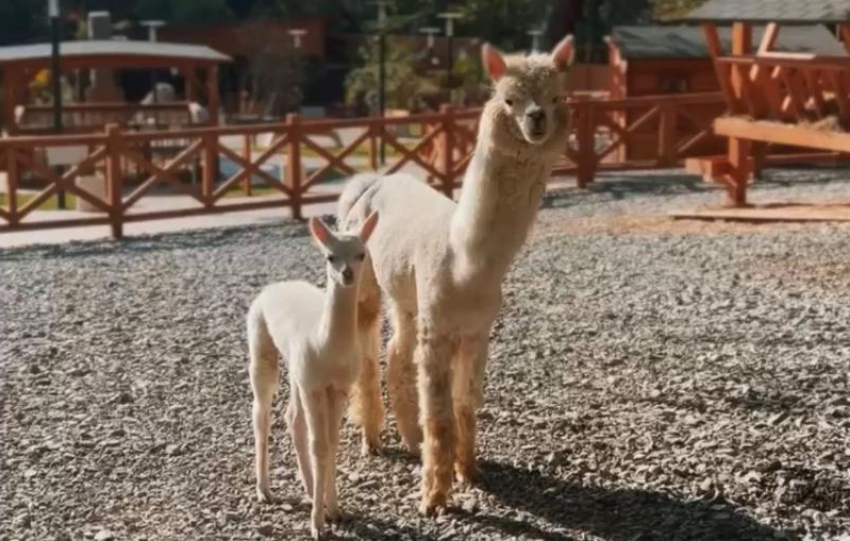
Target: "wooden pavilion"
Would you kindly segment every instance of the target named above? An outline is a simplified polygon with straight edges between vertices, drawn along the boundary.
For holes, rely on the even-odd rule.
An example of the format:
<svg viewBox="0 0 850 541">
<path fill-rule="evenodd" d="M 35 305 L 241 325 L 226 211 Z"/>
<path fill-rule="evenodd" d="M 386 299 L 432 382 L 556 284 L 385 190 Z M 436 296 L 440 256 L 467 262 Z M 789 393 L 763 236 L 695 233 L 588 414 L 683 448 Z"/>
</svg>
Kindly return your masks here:
<svg viewBox="0 0 850 541">
<path fill-rule="evenodd" d="M 147 105 L 126 103 L 122 101 L 73 103 L 63 107 L 63 122 L 66 132 L 80 132 L 103 129 L 106 123 L 128 124 L 138 112 L 146 109 L 154 112 L 181 109 L 188 114 L 189 103 L 204 100 L 208 113 L 205 124 L 214 125 L 219 124 L 220 108 L 218 70 L 220 64 L 231 61 L 229 57 L 206 46 L 189 45 L 159 42 L 116 40 L 81 40 L 61 43 L 61 64 L 63 75 L 85 70 L 158 69 L 176 69 L 185 80 L 185 101 Z M 51 68 L 51 48 L 48 43 L 16 46 L 0 47 L 0 75 L 2 79 L 3 105 L 0 117 L 6 130 L 10 135 L 53 131 L 51 125 L 37 122 L 29 128 L 22 122 L 28 115 L 45 118 L 50 117 L 50 106 L 29 104 L 28 92 L 29 84 L 40 71 Z"/>
<path fill-rule="evenodd" d="M 723 183 L 727 188 L 729 204 L 735 207 L 747 207 L 747 186 L 753 170 L 759 167 L 768 144 L 787 145 L 822 151 L 850 153 L 850 41 L 850 0 L 710 0 L 685 19 L 701 25 L 706 43 L 712 58 L 717 78 L 726 102 L 727 114 L 714 122 L 715 132 L 728 138 L 729 145 L 727 155 L 697 161 L 695 167 L 709 179 Z M 819 51 L 815 53 L 776 52 L 775 45 L 783 27 L 812 24 L 831 25 L 842 39 L 846 50 L 838 54 Z M 732 28 L 731 51 L 724 50 L 717 26 L 730 24 Z M 766 29 L 754 50 L 753 25 L 766 25 Z"/>
</svg>

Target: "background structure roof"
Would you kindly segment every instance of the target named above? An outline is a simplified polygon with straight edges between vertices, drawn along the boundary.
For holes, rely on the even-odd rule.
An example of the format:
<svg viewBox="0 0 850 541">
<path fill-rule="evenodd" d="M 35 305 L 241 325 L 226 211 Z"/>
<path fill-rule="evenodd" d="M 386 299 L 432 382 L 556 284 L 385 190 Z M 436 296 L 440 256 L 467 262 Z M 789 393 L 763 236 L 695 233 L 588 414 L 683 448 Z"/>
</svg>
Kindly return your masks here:
<svg viewBox="0 0 850 541">
<path fill-rule="evenodd" d="M 788 24 L 834 23 L 847 22 L 850 18 L 850 0 L 710 0 L 686 16 L 684 20 L 694 22 L 704 21 L 729 23 L 734 21 L 757 22 L 780 22 Z"/>
<path fill-rule="evenodd" d="M 210 64 L 229 62 L 231 58 L 207 46 L 190 45 L 159 42 L 118 40 L 81 40 L 61 43 L 61 54 L 63 60 L 79 61 L 84 59 L 123 60 L 131 63 L 125 66 L 131 68 L 133 59 L 145 60 L 149 62 L 161 61 L 165 64 L 170 61 Z M 16 63 L 38 63 L 51 60 L 51 46 L 47 43 L 38 44 L 0 47 L 0 65 Z"/>
<path fill-rule="evenodd" d="M 710 57 L 701 28 L 691 26 L 620 26 L 613 29 L 611 39 L 626 59 L 706 58 Z M 780 27 L 777 43 L 773 50 L 785 52 L 809 52 L 837 56 L 846 56 L 847 52 L 839 40 L 834 37 L 825 26 L 805 26 Z M 731 51 L 731 28 L 722 26 L 717 30 L 723 47 L 726 52 Z M 764 26 L 753 28 L 753 43 L 756 48 L 764 31 Z"/>
</svg>

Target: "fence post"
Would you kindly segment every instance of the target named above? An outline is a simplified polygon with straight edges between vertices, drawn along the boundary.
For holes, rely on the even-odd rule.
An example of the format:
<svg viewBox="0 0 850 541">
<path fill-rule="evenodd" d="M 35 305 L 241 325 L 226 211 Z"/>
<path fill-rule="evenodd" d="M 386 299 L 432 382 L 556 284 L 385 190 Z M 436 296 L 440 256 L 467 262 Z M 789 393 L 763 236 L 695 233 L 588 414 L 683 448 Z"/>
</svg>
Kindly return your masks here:
<svg viewBox="0 0 850 541">
<path fill-rule="evenodd" d="M 666 100 L 661 102 L 660 116 L 659 121 L 659 165 L 671 165 L 676 161 L 677 125 L 677 104 L 670 100 Z"/>
<path fill-rule="evenodd" d="M 579 188 L 584 188 L 594 180 L 594 175 L 596 164 L 594 118 L 594 114 L 592 102 L 588 100 L 582 100 L 578 115 L 577 141 L 578 145 L 577 184 Z"/>
<path fill-rule="evenodd" d="M 287 179 L 291 194 L 290 198 L 292 213 L 292 217 L 297 220 L 303 220 L 302 209 L 302 191 L 301 187 L 302 177 L 302 168 L 300 148 L 300 138 L 299 127 L 300 121 L 297 114 L 291 113 L 286 116 L 286 127 L 288 131 L 289 139 L 289 149 L 287 165 Z"/>
<path fill-rule="evenodd" d="M 369 135 L 369 148 L 370 166 L 373 171 L 377 171 L 379 167 L 378 160 L 378 143 L 377 139 L 378 133 L 378 125 L 371 120 L 368 125 Z"/>
<path fill-rule="evenodd" d="M 217 134 L 202 134 L 203 148 L 203 159 L 202 182 L 201 188 L 202 192 L 202 199 L 206 208 L 213 207 L 213 196 L 218 175 L 217 170 Z"/>
<path fill-rule="evenodd" d="M 9 223 L 12 227 L 19 222 L 18 215 L 18 200 L 17 189 L 19 182 L 19 169 L 17 159 L 17 154 L 12 147 L 6 150 L 7 162 L 7 187 L 9 200 L 8 206 L 10 217 Z"/>
<path fill-rule="evenodd" d="M 454 180 L 453 161 L 454 147 L 454 112 L 452 106 L 448 104 L 443 104 L 440 109 L 442 115 L 443 133 L 443 138 L 444 142 L 441 168 L 443 173 L 442 177 L 443 191 L 448 198 L 453 198 L 454 189 L 455 185 Z"/>
<path fill-rule="evenodd" d="M 244 136 L 243 147 L 243 158 L 247 163 L 251 163 L 252 159 L 252 136 L 247 134 Z M 243 179 L 243 190 L 245 196 L 252 196 L 252 174 L 246 174 Z"/>
<path fill-rule="evenodd" d="M 106 128 L 106 147 L 107 151 L 106 174 L 108 206 L 110 210 L 109 214 L 111 231 L 114 239 L 123 239 L 123 200 L 122 195 L 123 177 L 121 165 L 121 159 L 123 148 L 123 143 L 119 126 L 115 124 L 108 124 Z"/>
</svg>

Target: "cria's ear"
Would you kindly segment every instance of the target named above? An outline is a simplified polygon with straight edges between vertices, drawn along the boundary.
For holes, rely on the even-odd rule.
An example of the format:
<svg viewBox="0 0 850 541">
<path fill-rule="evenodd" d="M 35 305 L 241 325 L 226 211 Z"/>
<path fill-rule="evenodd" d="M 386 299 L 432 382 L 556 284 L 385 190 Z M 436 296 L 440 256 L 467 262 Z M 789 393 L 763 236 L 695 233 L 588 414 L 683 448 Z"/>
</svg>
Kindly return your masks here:
<svg viewBox="0 0 850 541">
<path fill-rule="evenodd" d="M 574 39 L 572 35 L 568 35 L 555 46 L 550 56 L 552 62 L 558 71 L 566 71 L 572 63 L 574 59 Z"/>
<path fill-rule="evenodd" d="M 506 69 L 506 65 L 502 54 L 499 50 L 487 43 L 482 46 L 482 62 L 487 72 L 493 81 L 498 81 L 504 74 Z"/>
<path fill-rule="evenodd" d="M 324 247 L 329 248 L 333 237 L 332 233 L 326 224 L 318 217 L 314 217 L 309 220 L 309 227 L 312 235 L 316 241 Z"/>
<path fill-rule="evenodd" d="M 364 222 L 360 230 L 359 236 L 362 242 L 365 244 L 367 243 L 375 228 L 378 222 L 379 215 L 377 211 L 374 211 Z"/>
</svg>

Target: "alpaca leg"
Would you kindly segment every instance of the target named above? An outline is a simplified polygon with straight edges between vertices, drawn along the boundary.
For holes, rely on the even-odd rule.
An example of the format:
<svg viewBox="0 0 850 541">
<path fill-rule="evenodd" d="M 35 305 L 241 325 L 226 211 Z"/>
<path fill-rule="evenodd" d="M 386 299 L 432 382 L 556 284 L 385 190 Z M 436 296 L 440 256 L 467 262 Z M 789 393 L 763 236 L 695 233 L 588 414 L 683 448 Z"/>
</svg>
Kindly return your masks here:
<svg viewBox="0 0 850 541">
<path fill-rule="evenodd" d="M 475 460 L 476 446 L 476 410 L 483 401 L 482 391 L 484 370 L 488 354 L 488 336 L 484 335 L 463 338 L 458 354 L 454 360 L 453 383 L 453 398 L 458 442 L 455 472 L 459 482 L 472 484 L 479 473 Z"/>
<path fill-rule="evenodd" d="M 335 521 L 340 519 L 336 478 L 337 456 L 340 438 L 341 423 L 345 408 L 346 394 L 331 388 L 328 392 L 328 410 L 329 414 L 328 433 L 329 448 L 327 484 L 325 500 L 328 520 Z"/>
<path fill-rule="evenodd" d="M 380 291 L 370 265 L 364 269 L 361 279 L 361 292 L 358 307 L 358 328 L 363 355 L 360 373 L 352 391 L 349 413 L 354 424 L 361 427 L 363 439 L 362 450 L 364 454 L 379 454 L 381 449 L 380 434 L 385 418 L 385 413 L 380 390 L 380 371 L 379 356 L 380 348 L 381 306 Z"/>
<path fill-rule="evenodd" d="M 249 318 L 248 335 L 250 357 L 249 372 L 254 397 L 252 417 L 255 445 L 256 494 L 259 501 L 268 503 L 273 499 L 269 484 L 269 438 L 272 404 L 278 388 L 279 369 L 278 364 L 278 353 L 266 330 L 264 321 L 259 315 Z"/>
<path fill-rule="evenodd" d="M 312 499 L 313 489 L 313 478 L 310 465 L 308 446 L 308 432 L 306 420 L 306 414 L 299 390 L 292 380 L 290 384 L 291 396 L 286 412 L 286 421 L 296 452 L 296 458 L 299 469 L 299 476 L 308 499 Z"/>
<path fill-rule="evenodd" d="M 414 317 L 394 306 L 392 311 L 394 333 L 388 348 L 388 383 L 390 400 L 402 439 L 410 453 L 419 454 L 422 437 L 422 432 L 419 422 L 419 416 L 418 397 L 416 389 L 416 369 L 413 363 L 413 356 L 416 345 L 416 325 Z"/>
<path fill-rule="evenodd" d="M 418 382 L 422 421 L 424 432 L 421 514 L 431 515 L 446 506 L 453 479 L 453 469 L 455 450 L 455 438 L 450 369 L 452 346 L 448 336 L 430 336 L 427 329 L 421 329 L 416 351 L 416 363 L 418 367 Z"/>
<path fill-rule="evenodd" d="M 328 434 L 328 407 L 327 394 L 325 389 L 302 397 L 306 412 L 306 417 L 309 430 L 310 457 L 313 479 L 313 498 L 311 516 L 311 534 L 314 539 L 319 539 L 323 532 L 325 520 L 325 491 L 327 484 L 327 470 L 329 449 Z"/>
</svg>

